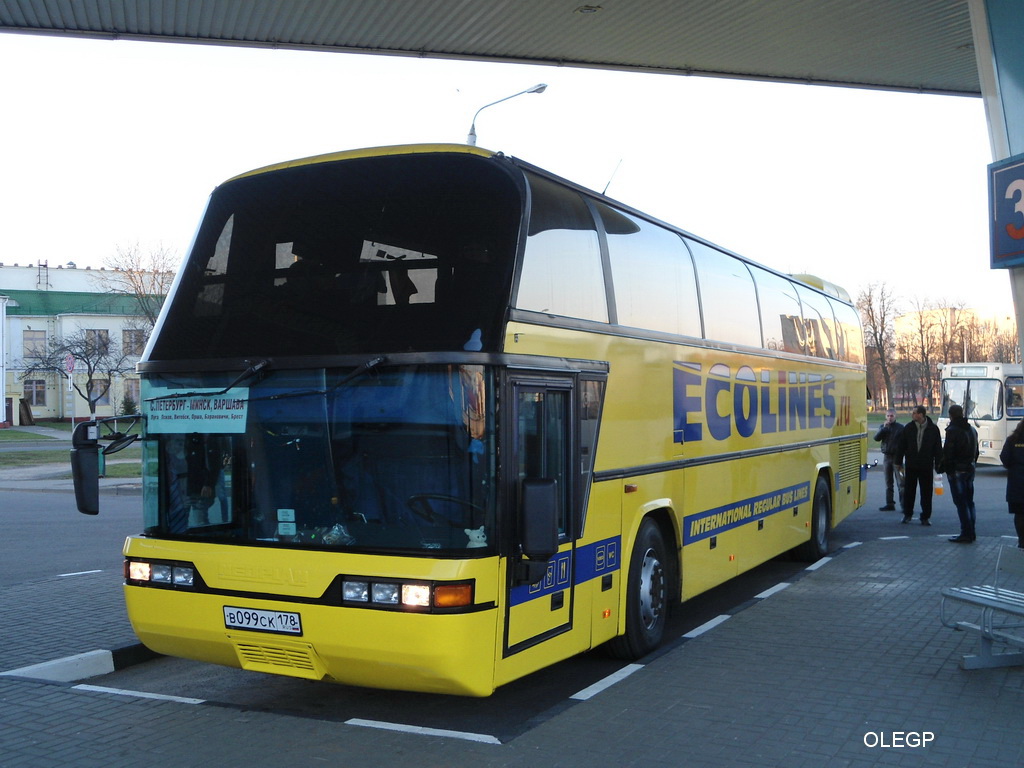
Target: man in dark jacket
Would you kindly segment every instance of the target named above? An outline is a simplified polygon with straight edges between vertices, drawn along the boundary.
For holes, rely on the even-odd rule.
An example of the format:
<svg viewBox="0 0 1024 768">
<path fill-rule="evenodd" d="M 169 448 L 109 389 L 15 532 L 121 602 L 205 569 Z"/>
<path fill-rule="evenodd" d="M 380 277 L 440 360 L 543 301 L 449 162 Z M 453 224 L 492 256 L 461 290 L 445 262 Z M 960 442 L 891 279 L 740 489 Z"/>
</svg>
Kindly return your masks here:
<svg viewBox="0 0 1024 768">
<path fill-rule="evenodd" d="M 917 487 L 921 488 L 921 511 L 920 520 L 922 525 L 929 525 L 932 509 L 933 471 L 941 471 L 942 451 L 941 435 L 938 428 L 930 418 L 924 406 L 918 405 L 913 409 L 912 416 L 913 421 L 905 427 L 898 442 L 895 462 L 897 467 L 905 465 L 905 485 L 902 523 L 909 523 L 912 519 Z"/>
<path fill-rule="evenodd" d="M 897 481 L 895 472 L 894 459 L 897 449 L 897 443 L 905 426 L 896 421 L 896 414 L 893 409 L 889 409 L 886 414 L 886 419 L 874 436 L 874 441 L 880 442 L 880 449 L 883 455 L 883 465 L 886 488 L 886 501 L 884 506 L 880 507 L 880 511 L 894 511 L 897 490 L 900 497 L 901 507 L 903 491 L 902 484 Z"/>
<path fill-rule="evenodd" d="M 946 429 L 943 450 L 943 466 L 947 475 L 951 496 L 956 506 L 961 528 L 960 534 L 948 540 L 955 543 L 971 543 L 975 541 L 975 517 L 974 490 L 975 466 L 979 453 L 977 432 L 964 416 L 963 408 L 957 404 L 952 404 L 948 411 L 950 422 Z"/>
<path fill-rule="evenodd" d="M 1018 547 L 1024 550 L 1024 419 L 1022 419 L 1005 442 L 1000 454 L 1000 460 L 1003 466 L 1008 469 L 1007 478 L 1006 500 L 1008 504 L 1008 512 L 1014 516 L 1014 524 L 1018 539 Z"/>
</svg>

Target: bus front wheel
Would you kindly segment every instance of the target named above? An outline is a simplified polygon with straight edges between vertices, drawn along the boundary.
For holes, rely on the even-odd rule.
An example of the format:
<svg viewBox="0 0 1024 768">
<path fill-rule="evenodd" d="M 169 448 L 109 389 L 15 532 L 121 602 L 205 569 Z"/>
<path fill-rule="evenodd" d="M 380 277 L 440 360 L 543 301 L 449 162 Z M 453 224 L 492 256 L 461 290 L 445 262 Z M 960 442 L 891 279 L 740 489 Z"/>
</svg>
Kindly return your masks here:
<svg viewBox="0 0 1024 768">
<path fill-rule="evenodd" d="M 642 523 L 632 550 L 627 581 L 626 608 L 626 633 L 609 641 L 608 650 L 613 657 L 623 659 L 639 659 L 659 646 L 664 635 L 668 609 L 668 568 L 664 539 L 657 523 L 649 517 Z"/>
</svg>

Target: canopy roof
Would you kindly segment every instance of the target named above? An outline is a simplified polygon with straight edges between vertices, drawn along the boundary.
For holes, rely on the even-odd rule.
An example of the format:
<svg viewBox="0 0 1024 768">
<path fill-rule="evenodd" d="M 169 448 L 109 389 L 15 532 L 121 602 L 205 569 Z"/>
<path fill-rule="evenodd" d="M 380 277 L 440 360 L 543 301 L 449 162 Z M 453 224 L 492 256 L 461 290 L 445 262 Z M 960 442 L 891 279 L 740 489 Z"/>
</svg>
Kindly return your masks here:
<svg viewBox="0 0 1024 768">
<path fill-rule="evenodd" d="M 0 0 L 0 31 L 303 49 L 498 61 L 741 78 L 968 95 L 981 94 L 967 0 L 640 0 L 501 0 L 113 0 Z"/>
</svg>

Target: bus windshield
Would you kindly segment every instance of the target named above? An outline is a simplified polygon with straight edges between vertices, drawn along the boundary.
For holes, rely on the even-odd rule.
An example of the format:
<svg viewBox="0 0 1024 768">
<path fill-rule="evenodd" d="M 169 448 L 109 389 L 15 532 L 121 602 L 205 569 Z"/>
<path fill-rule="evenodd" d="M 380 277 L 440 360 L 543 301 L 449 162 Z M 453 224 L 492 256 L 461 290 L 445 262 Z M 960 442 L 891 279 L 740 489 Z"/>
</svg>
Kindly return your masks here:
<svg viewBox="0 0 1024 768">
<path fill-rule="evenodd" d="M 1003 416 L 1003 387 L 998 379 L 955 379 L 951 378 L 942 380 L 942 406 L 941 417 L 948 418 L 949 406 L 955 404 L 962 405 L 966 418 L 976 420 L 1000 420 Z"/>
<path fill-rule="evenodd" d="M 392 156 L 297 165 L 228 181 L 213 192 L 201 227 L 159 324 L 174 333 L 155 332 L 149 359 L 160 361 L 304 355 L 373 354 L 389 351 L 497 350 L 509 296 L 523 207 L 522 195 L 503 160 L 464 155 L 399 154 Z"/>
<path fill-rule="evenodd" d="M 495 476 L 493 370 L 484 366 L 435 364 L 382 367 L 352 378 L 350 369 L 316 369 L 276 372 L 225 392 L 207 378 L 154 375 L 146 382 L 146 461 L 161 468 L 157 476 L 147 476 L 146 533 L 240 543 L 381 551 L 470 550 L 481 554 L 495 540 Z"/>
</svg>

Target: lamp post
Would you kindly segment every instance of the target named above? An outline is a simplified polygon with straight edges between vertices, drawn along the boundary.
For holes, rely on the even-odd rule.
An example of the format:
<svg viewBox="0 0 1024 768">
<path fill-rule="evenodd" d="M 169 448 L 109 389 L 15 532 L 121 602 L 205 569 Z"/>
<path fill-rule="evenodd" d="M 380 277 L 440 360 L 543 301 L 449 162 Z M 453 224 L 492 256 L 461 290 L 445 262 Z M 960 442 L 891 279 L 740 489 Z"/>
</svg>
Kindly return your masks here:
<svg viewBox="0 0 1024 768">
<path fill-rule="evenodd" d="M 476 137 L 475 122 L 480 112 L 487 108 L 521 95 L 532 93 L 543 93 L 547 87 L 547 84 L 541 83 L 530 88 L 511 95 L 485 105 L 478 109 L 473 118 L 467 138 L 467 143 L 472 146 L 476 146 Z"/>
</svg>

